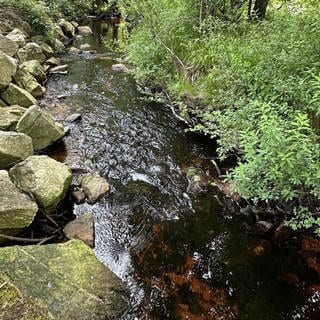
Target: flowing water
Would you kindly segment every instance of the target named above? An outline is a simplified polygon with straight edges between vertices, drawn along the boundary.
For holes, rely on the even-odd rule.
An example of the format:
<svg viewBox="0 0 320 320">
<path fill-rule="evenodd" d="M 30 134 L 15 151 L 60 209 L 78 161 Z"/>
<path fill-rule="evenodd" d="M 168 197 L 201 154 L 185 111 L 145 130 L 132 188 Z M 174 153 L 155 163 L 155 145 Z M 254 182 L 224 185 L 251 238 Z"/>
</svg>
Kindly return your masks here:
<svg viewBox="0 0 320 320">
<path fill-rule="evenodd" d="M 307 303 L 305 296 L 293 287 L 278 280 L 281 275 L 303 268 L 297 263 L 293 266 L 290 252 L 285 254 L 265 240 L 257 239 L 248 232 L 251 222 L 249 218 L 233 213 L 218 190 L 213 189 L 202 195 L 191 195 L 187 191 L 186 169 L 192 165 L 214 174 L 215 169 L 208 159 L 214 156 L 214 144 L 184 132 L 184 128 L 164 105 L 143 101 L 130 74 L 112 72 L 111 67 L 119 55 L 104 46 L 99 35 L 85 39 L 98 54 L 83 53 L 79 55 L 66 54 L 63 59 L 69 66 L 69 73 L 65 75 L 53 75 L 49 80 L 45 103 L 56 117 L 62 119 L 68 114 L 75 112 L 82 113 L 82 121 L 70 126 L 70 135 L 66 138 L 64 160 L 76 170 L 87 169 L 97 171 L 112 184 L 112 193 L 109 197 L 92 206 L 84 204 L 75 207 L 75 213 L 94 212 L 96 235 L 95 252 L 99 259 L 127 283 L 131 293 L 128 312 L 123 315 L 123 319 L 246 319 L 259 320 L 308 319 L 303 309 Z M 66 95 L 63 100 L 54 99 L 59 95 Z"/>
</svg>

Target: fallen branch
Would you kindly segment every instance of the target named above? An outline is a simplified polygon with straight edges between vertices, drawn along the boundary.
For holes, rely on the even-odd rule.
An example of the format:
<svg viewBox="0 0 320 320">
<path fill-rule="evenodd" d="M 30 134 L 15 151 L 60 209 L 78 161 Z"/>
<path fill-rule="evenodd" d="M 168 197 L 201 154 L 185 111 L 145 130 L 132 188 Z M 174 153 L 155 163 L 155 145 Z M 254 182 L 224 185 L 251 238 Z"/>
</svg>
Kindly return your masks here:
<svg viewBox="0 0 320 320">
<path fill-rule="evenodd" d="M 19 242 L 36 243 L 43 243 L 47 241 L 56 236 L 56 235 L 46 238 L 26 238 L 11 236 L 3 234 L 0 234 L 0 238 L 1 238 L 12 241 Z"/>
</svg>

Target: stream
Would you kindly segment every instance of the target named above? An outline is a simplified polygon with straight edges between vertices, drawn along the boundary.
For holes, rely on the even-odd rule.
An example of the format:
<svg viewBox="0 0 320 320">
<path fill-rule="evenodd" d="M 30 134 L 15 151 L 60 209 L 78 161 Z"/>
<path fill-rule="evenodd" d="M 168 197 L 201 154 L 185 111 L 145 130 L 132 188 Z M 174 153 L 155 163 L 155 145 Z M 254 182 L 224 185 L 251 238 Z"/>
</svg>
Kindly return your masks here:
<svg viewBox="0 0 320 320">
<path fill-rule="evenodd" d="M 131 75 L 124 73 L 115 73 L 110 68 L 121 54 L 106 47 L 97 33 L 81 41 L 89 44 L 98 53 L 66 54 L 62 58 L 69 66 L 69 73 L 65 75 L 52 75 L 48 82 L 48 89 L 42 104 L 59 120 L 63 121 L 68 114 L 81 113 L 82 121 L 70 125 L 70 134 L 65 139 L 65 144 L 60 146 L 56 156 L 78 171 L 89 169 L 98 172 L 108 180 L 112 187 L 112 192 L 109 197 L 91 206 L 87 204 L 74 205 L 77 216 L 90 211 L 94 214 L 96 238 L 95 252 L 100 261 L 106 265 L 126 283 L 130 290 L 129 308 L 121 320 L 146 319 L 190 319 L 195 320 L 226 319 L 273 320 L 296 319 L 314 319 L 305 314 L 306 296 L 291 286 L 278 280 L 281 276 L 305 268 L 292 260 L 294 256 L 290 251 L 284 252 L 266 240 L 257 239 L 250 230 L 251 218 L 232 212 L 225 196 L 213 188 L 201 195 L 193 195 L 187 192 L 188 182 L 186 178 L 187 168 L 194 166 L 215 175 L 215 169 L 209 159 L 216 156 L 214 143 L 185 131 L 184 127 L 164 105 L 143 100 Z M 65 99 L 56 99 L 61 94 Z"/>
</svg>

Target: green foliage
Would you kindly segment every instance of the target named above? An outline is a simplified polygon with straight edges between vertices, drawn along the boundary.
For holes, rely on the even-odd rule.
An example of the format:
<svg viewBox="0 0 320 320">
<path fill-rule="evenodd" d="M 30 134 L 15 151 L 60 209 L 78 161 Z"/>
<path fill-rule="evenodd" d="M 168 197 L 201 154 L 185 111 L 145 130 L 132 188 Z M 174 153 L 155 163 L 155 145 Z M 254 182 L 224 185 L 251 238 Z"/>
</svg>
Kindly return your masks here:
<svg viewBox="0 0 320 320">
<path fill-rule="evenodd" d="M 24 15 L 26 19 L 33 29 L 35 34 L 42 34 L 49 39 L 53 36 L 53 24 L 51 19 L 42 1 L 32 0 L 0 0 L 0 6 L 9 5 L 21 11 Z"/>
</svg>

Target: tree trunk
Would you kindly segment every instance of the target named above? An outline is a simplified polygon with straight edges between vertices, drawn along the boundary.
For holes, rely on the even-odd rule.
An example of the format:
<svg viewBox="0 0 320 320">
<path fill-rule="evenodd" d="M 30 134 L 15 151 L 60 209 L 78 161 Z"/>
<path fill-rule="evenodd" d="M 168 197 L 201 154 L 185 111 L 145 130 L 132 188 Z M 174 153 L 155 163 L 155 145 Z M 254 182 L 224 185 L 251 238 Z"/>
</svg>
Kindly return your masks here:
<svg viewBox="0 0 320 320">
<path fill-rule="evenodd" d="M 269 0 L 256 0 L 255 3 L 254 7 L 253 12 L 254 17 L 258 20 L 264 19 L 266 14 L 267 7 L 269 2 Z"/>
</svg>

